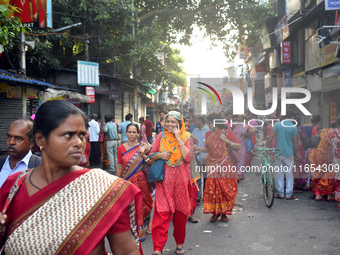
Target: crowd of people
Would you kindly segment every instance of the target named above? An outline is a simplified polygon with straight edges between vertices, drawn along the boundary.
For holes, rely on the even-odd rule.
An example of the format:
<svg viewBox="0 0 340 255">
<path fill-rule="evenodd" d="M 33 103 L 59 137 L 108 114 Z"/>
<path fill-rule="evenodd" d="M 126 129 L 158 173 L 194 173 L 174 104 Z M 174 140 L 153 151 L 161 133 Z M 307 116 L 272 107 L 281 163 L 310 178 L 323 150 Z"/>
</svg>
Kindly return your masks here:
<svg viewBox="0 0 340 255">
<path fill-rule="evenodd" d="M 247 178 L 243 170 L 252 164 L 252 151 L 257 143 L 264 138 L 267 147 L 279 149 L 280 155 L 271 154 L 274 166 L 285 166 L 288 170 L 276 172 L 277 190 L 276 199 L 295 199 L 297 193 L 310 189 L 315 195 L 315 200 L 339 201 L 336 207 L 340 208 L 340 116 L 333 122 L 331 127 L 322 130 L 317 127 L 321 119 L 319 115 L 312 116 L 310 123 L 302 125 L 300 117 L 290 110 L 283 116 L 277 111 L 269 117 L 276 120 L 261 126 L 251 113 L 233 116 L 231 112 L 212 113 L 206 116 L 190 112 L 186 118 L 176 111 L 159 112 L 159 122 L 154 126 L 149 115 L 139 118 L 139 123 L 134 123 L 132 114 L 126 114 L 124 123 L 117 124 L 113 115 L 104 115 L 105 123 L 101 125 L 100 116 L 93 114 L 89 122 L 83 112 L 69 102 L 55 100 L 46 102 L 38 109 L 34 121 L 21 119 L 15 121 L 10 125 L 7 136 L 7 156 L 0 158 L 0 219 L 2 236 L 0 246 L 4 248 L 6 254 L 48 254 L 52 253 L 77 254 L 106 254 L 104 240 L 107 236 L 113 254 L 143 254 L 141 243 L 151 234 L 153 245 L 153 255 L 161 254 L 167 241 L 170 222 L 174 222 L 173 234 L 176 243 L 175 254 L 185 254 L 184 246 L 187 222 L 197 223 L 194 213 L 198 203 L 203 202 L 203 212 L 210 215 L 210 222 L 228 221 L 236 202 L 239 182 Z M 148 182 L 147 177 L 152 165 L 159 160 L 164 160 L 164 177 L 162 181 Z M 105 160 L 110 163 L 108 169 L 99 169 Z M 224 118 L 225 122 L 215 122 Z"/>
</svg>

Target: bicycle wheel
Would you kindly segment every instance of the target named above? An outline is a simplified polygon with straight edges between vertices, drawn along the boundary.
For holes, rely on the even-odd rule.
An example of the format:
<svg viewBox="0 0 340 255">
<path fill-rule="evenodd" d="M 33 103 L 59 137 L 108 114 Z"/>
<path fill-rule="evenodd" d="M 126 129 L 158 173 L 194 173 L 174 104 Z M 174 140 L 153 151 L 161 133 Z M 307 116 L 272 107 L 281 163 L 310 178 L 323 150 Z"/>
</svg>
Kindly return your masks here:
<svg viewBox="0 0 340 255">
<path fill-rule="evenodd" d="M 275 191 L 275 181 L 273 177 L 273 173 L 269 171 L 267 172 L 263 172 L 262 180 L 263 182 L 263 189 L 264 199 L 267 207 L 269 208 L 273 205 L 274 201 Z"/>
</svg>

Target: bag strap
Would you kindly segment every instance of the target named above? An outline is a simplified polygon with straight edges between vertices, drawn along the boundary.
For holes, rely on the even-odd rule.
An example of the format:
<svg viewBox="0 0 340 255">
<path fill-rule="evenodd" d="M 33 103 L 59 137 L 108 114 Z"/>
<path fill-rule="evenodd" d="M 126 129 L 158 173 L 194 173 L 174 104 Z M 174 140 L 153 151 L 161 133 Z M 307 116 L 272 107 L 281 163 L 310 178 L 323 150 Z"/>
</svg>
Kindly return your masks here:
<svg viewBox="0 0 340 255">
<path fill-rule="evenodd" d="M 6 161 L 7 157 L 8 156 L 3 156 L 5 157 L 0 157 L 0 170 L 1 172 L 2 168 Z"/>
</svg>

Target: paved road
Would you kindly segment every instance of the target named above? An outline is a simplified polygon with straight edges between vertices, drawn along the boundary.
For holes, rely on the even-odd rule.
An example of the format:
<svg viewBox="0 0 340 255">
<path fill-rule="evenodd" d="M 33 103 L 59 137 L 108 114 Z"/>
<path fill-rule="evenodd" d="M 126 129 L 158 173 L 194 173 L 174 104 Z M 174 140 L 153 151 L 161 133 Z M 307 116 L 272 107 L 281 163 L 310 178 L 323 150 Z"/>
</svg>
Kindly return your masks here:
<svg viewBox="0 0 340 255">
<path fill-rule="evenodd" d="M 186 254 L 200 255 L 215 254 L 219 255 L 232 254 L 269 254 L 306 254 L 310 255 L 329 254 L 340 255 L 340 210 L 336 209 L 336 202 L 329 202 L 325 201 L 315 202 L 311 192 L 300 193 L 298 200 L 284 200 L 276 199 L 272 208 L 268 209 L 264 204 L 260 177 L 259 173 L 246 173 L 246 179 L 240 182 L 238 195 L 234 215 L 230 216 L 228 223 L 222 223 L 220 220 L 214 223 L 209 222 L 210 215 L 203 214 L 202 203 L 197 209 L 195 215 L 200 221 L 196 225 L 188 222 L 186 242 L 185 244 Z M 174 254 L 175 246 L 171 226 L 168 239 L 163 254 Z M 148 255 L 152 253 L 152 244 L 151 235 L 148 235 L 143 245 L 144 254 Z M 259 160 L 255 159 L 252 164 L 257 164 Z M 207 229 L 210 233 L 205 233 Z"/>
</svg>

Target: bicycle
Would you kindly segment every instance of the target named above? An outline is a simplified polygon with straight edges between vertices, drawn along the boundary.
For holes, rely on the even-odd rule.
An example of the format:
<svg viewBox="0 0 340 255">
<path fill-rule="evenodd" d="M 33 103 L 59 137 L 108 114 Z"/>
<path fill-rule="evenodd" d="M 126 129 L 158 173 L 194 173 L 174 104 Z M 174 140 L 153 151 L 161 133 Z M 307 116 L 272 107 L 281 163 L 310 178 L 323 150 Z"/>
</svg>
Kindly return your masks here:
<svg viewBox="0 0 340 255">
<path fill-rule="evenodd" d="M 270 153 L 275 153 L 275 157 L 276 157 L 281 154 L 281 149 L 269 148 L 263 148 L 259 147 L 259 148 L 252 150 L 252 154 L 261 158 L 261 171 L 262 175 L 263 193 L 265 202 L 267 207 L 269 208 L 273 205 L 274 201 L 275 193 L 275 179 L 273 176 L 273 172 L 269 170 L 271 164 L 274 159 L 270 160 Z"/>
</svg>

